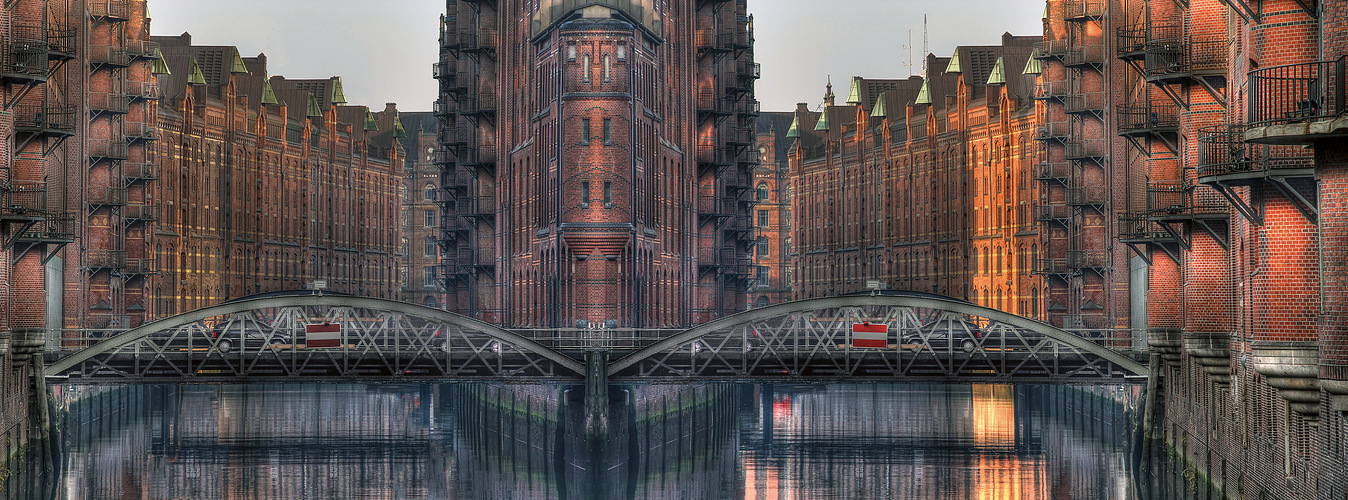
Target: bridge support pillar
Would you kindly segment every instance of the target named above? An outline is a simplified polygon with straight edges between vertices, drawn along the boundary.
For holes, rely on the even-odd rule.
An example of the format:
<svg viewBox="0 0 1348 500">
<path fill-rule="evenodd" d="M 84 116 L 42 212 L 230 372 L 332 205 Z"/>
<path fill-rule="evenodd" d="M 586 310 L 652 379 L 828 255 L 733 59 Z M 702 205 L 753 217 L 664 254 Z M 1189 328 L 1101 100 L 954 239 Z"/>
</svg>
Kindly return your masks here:
<svg viewBox="0 0 1348 500">
<path fill-rule="evenodd" d="M 604 351 L 590 351 L 586 353 L 586 371 L 585 408 L 587 434 L 592 437 L 606 435 L 608 427 L 608 389 L 609 383 L 607 374 L 608 368 L 608 353 Z"/>
</svg>

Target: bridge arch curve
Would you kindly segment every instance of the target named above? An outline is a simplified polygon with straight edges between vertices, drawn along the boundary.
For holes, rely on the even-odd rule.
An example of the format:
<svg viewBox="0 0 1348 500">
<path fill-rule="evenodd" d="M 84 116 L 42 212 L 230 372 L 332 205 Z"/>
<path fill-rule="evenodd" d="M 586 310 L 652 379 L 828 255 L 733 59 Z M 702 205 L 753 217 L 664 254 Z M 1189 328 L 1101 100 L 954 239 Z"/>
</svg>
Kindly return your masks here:
<svg viewBox="0 0 1348 500">
<path fill-rule="evenodd" d="M 1032 355 L 1048 346 L 1064 347 L 1084 357 L 1093 357 L 1103 360 L 1132 375 L 1145 376 L 1149 373 L 1146 366 L 1121 353 L 1073 333 L 1030 319 L 966 302 L 934 295 L 914 294 L 849 295 L 793 301 L 738 313 L 684 331 L 615 360 L 609 364 L 608 376 L 618 377 L 635 366 L 661 356 L 667 356 L 674 350 L 740 329 L 746 337 L 754 326 L 770 321 L 823 310 L 855 310 L 869 308 L 936 311 L 951 321 L 945 328 L 954 328 L 954 317 L 975 318 L 982 325 L 975 328 L 1002 329 L 1003 334 L 1017 337 L 1022 343 L 1019 347 Z M 842 338 L 839 333 L 845 329 L 850 332 L 850 325 L 841 318 L 835 318 L 831 333 L 820 333 L 834 342 Z M 931 333 L 914 330 L 914 338 L 930 341 Z M 771 348 L 772 340 L 761 339 L 755 343 L 760 348 Z M 731 347 L 748 351 L 753 347 L 747 341 Z M 986 340 L 979 340 L 976 349 L 985 355 Z M 714 341 L 722 345 L 737 343 L 719 338 Z M 890 323 L 902 322 L 891 316 Z M 890 345 L 902 352 L 903 346 Z M 708 350 L 716 347 L 706 343 Z"/>
<path fill-rule="evenodd" d="M 273 309 L 317 307 L 322 308 L 347 308 L 379 312 L 394 316 L 415 318 L 426 324 L 444 325 L 458 330 L 465 337 L 481 338 L 474 349 L 496 349 L 499 356 L 502 344 L 529 358 L 541 358 L 576 375 L 583 375 L 586 371 L 581 363 L 553 349 L 511 331 L 462 315 L 419 305 L 382 299 L 339 295 L 306 295 L 267 296 L 242 299 L 154 321 L 101 340 L 90 346 L 61 357 L 44 369 L 49 376 L 58 376 L 82 364 L 150 340 L 154 336 L 182 329 L 200 329 L 203 322 L 215 318 Z M 429 339 L 412 339 L 410 344 L 396 348 L 419 348 L 425 351 L 431 350 Z M 213 341 L 202 348 L 209 354 L 213 353 L 224 358 L 230 349 L 217 346 Z M 438 346 L 448 346 L 450 332 L 445 331 L 445 339 Z M 158 349 L 163 356 L 162 345 L 146 346 L 151 350 Z M 434 335 L 441 335 L 440 329 L 434 329 Z M 421 328 L 425 332 L 431 332 L 430 328 Z"/>
</svg>

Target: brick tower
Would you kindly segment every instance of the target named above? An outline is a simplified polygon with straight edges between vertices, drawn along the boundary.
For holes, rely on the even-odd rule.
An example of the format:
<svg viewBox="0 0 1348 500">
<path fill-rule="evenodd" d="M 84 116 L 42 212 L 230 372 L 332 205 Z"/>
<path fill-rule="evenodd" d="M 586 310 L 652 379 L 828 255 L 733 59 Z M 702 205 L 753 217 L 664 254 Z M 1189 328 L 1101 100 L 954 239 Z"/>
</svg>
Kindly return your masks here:
<svg viewBox="0 0 1348 500">
<path fill-rule="evenodd" d="M 440 238 L 447 309 L 513 327 L 560 328 L 653 328 L 695 324 L 744 309 L 751 274 L 749 253 L 756 237 L 750 217 L 753 173 L 759 154 L 754 145 L 755 100 L 751 26 L 744 1 L 654 1 L 479 0 L 448 2 L 442 33 L 442 58 L 434 68 L 442 90 L 434 111 L 439 116 L 441 149 L 432 155 L 442 170 Z"/>
</svg>

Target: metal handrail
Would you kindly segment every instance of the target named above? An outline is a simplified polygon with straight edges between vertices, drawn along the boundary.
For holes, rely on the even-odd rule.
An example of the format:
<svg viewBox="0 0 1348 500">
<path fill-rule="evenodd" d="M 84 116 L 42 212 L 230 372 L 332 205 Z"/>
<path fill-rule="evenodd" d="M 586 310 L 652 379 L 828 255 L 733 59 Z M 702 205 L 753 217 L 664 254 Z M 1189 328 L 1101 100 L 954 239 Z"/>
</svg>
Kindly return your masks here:
<svg viewBox="0 0 1348 500">
<path fill-rule="evenodd" d="M 1200 154 L 1196 173 L 1200 177 L 1267 171 L 1277 169 L 1299 169 L 1312 168 L 1314 164 L 1314 152 L 1298 145 L 1270 145 L 1249 143 L 1245 141 L 1244 135 L 1249 126 L 1241 124 L 1204 127 L 1199 130 Z"/>
<path fill-rule="evenodd" d="M 1249 115 L 1248 124 L 1253 127 L 1319 120 L 1344 115 L 1348 108 L 1345 104 L 1345 66 L 1348 61 L 1348 56 L 1342 56 L 1336 60 L 1279 66 L 1249 71 Z"/>
</svg>

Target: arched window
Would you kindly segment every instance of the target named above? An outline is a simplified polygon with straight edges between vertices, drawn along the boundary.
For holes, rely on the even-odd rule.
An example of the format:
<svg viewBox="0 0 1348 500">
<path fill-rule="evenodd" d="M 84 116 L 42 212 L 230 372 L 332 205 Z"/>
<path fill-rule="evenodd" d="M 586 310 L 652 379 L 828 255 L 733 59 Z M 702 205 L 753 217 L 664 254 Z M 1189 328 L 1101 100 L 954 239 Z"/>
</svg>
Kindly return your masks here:
<svg viewBox="0 0 1348 500">
<path fill-rule="evenodd" d="M 427 295 L 424 301 L 424 305 L 429 308 L 434 308 L 438 309 L 438 300 L 433 296 Z"/>
<path fill-rule="evenodd" d="M 436 193 L 437 189 L 433 184 L 429 183 L 424 186 L 424 196 L 426 200 L 431 201 L 435 201 L 437 197 Z"/>
<path fill-rule="evenodd" d="M 760 183 L 756 186 L 757 198 L 758 201 L 764 201 L 768 200 L 769 196 L 769 189 L 767 183 Z"/>
<path fill-rule="evenodd" d="M 1028 315 L 1032 318 L 1038 318 L 1039 304 L 1039 293 L 1037 288 L 1032 288 L 1031 299 L 1031 308 Z"/>
<path fill-rule="evenodd" d="M 755 308 L 760 308 L 767 307 L 770 303 L 769 299 L 765 296 L 760 296 L 755 303 Z"/>
</svg>

